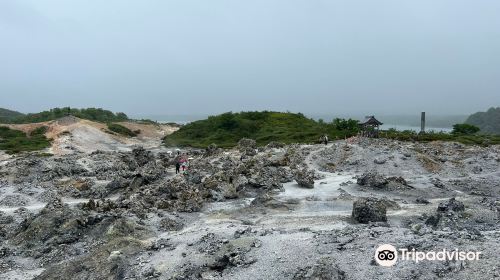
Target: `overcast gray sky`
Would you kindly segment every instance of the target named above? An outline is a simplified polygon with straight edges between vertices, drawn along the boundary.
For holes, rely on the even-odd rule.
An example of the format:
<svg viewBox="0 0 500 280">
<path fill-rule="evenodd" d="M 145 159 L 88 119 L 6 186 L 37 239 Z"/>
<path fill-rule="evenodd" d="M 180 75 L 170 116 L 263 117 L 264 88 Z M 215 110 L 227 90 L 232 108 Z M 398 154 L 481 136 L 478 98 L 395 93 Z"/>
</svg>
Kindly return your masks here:
<svg viewBox="0 0 500 280">
<path fill-rule="evenodd" d="M 0 106 L 27 112 L 34 112 L 57 106 L 88 107 L 101 107 L 133 114 L 197 114 L 264 109 L 312 113 L 357 114 L 374 113 L 395 114 L 425 111 L 446 114 L 469 113 L 500 105 L 500 0 L 344 0 L 176 0 L 0 0 Z"/>
</svg>

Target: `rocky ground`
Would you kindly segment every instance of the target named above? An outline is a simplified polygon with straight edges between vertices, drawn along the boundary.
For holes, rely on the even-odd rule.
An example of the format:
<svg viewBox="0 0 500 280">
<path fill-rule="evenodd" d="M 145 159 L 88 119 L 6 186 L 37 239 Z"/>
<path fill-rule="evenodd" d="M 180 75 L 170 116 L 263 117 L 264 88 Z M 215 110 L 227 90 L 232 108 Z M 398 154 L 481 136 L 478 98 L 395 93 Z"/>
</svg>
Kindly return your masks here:
<svg viewBox="0 0 500 280">
<path fill-rule="evenodd" d="M 374 139 L 363 139 L 348 143 L 340 141 L 327 145 L 285 145 L 274 143 L 258 148 L 252 140 L 243 140 L 234 150 L 222 150 L 212 146 L 205 150 L 183 150 L 192 158 L 189 172 L 177 176 L 172 168 L 176 158 L 165 148 L 143 148 L 107 150 L 88 153 L 79 151 L 53 156 L 29 154 L 15 157 L 2 156 L 0 163 L 0 279 L 438 279 L 500 279 L 500 146 L 480 147 L 438 142 L 426 144 Z M 480 261 L 426 261 L 419 263 L 401 261 L 391 268 L 378 266 L 374 259 L 376 247 L 388 243 L 401 248 L 422 250 L 457 249 L 483 252 Z"/>
</svg>

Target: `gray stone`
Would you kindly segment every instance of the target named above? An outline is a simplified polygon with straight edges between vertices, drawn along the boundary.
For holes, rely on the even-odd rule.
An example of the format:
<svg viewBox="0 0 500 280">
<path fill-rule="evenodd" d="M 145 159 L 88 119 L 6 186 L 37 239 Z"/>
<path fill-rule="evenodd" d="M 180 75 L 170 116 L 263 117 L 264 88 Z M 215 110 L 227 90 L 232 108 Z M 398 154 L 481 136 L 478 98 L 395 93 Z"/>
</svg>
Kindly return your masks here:
<svg viewBox="0 0 500 280">
<path fill-rule="evenodd" d="M 386 212 L 386 208 L 385 204 L 381 200 L 374 198 L 360 198 L 353 203 L 352 218 L 356 221 L 361 223 L 376 222 L 387 222 Z"/>
</svg>

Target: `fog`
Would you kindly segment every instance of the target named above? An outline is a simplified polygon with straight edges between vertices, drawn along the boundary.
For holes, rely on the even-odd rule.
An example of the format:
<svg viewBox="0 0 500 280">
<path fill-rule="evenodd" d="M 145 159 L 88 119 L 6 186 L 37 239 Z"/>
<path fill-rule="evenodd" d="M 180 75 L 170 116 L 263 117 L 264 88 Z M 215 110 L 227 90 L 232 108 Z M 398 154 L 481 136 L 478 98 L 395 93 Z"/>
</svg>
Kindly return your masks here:
<svg viewBox="0 0 500 280">
<path fill-rule="evenodd" d="M 500 105 L 500 2 L 488 0 L 465 1 L 455 0 L 384 1 L 256 0 L 247 1 L 225 0 L 140 1 L 120 0 L 95 1 L 87 0 L 0 0 L 0 106 L 24 112 L 34 112 L 58 106 L 85 107 L 100 107 L 133 115 L 210 114 L 228 111 L 255 110 L 274 110 L 321 114 L 417 114 L 422 111 L 438 114 L 467 114 Z"/>
</svg>

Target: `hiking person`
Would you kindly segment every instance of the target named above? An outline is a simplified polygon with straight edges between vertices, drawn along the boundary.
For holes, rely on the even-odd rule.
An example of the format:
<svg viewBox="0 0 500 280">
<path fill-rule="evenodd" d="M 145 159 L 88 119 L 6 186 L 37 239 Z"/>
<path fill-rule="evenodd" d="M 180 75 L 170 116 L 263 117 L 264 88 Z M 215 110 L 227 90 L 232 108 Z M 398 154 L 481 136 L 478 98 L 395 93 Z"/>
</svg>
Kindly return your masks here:
<svg viewBox="0 0 500 280">
<path fill-rule="evenodd" d="M 328 144 L 328 140 L 329 140 L 327 135 L 326 134 L 322 136 L 321 136 L 319 140 L 319 143 L 324 143 L 326 145 Z"/>
<path fill-rule="evenodd" d="M 179 161 L 177 161 L 175 166 L 176 170 L 176 174 L 180 173 L 180 169 L 181 165 Z"/>
</svg>

